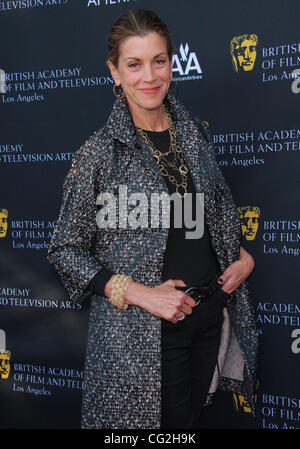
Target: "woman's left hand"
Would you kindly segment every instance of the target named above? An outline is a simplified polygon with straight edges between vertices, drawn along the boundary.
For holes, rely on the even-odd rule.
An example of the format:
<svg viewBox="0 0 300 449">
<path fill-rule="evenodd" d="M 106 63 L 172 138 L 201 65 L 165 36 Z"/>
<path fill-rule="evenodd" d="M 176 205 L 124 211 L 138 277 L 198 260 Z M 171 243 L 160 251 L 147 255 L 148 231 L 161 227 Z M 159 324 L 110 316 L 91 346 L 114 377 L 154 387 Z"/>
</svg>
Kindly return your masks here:
<svg viewBox="0 0 300 449">
<path fill-rule="evenodd" d="M 218 282 L 222 287 L 225 292 L 230 293 L 234 292 L 245 279 L 250 275 L 254 268 L 254 259 L 245 249 L 241 247 L 240 250 L 240 259 L 234 262 L 225 270 L 223 274 L 219 277 Z"/>
</svg>

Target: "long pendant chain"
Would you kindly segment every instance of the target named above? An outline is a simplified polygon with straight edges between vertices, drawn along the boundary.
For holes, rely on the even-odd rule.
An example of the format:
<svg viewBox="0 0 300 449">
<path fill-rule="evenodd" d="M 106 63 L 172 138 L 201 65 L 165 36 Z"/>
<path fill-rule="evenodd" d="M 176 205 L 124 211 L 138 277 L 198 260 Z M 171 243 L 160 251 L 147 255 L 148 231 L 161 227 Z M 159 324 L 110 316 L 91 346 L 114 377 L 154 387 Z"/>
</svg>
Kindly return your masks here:
<svg viewBox="0 0 300 449">
<path fill-rule="evenodd" d="M 166 113 L 167 119 L 169 123 L 170 146 L 168 151 L 165 153 L 160 152 L 159 150 L 155 148 L 153 144 L 145 132 L 140 128 L 136 127 L 137 130 L 142 137 L 145 141 L 156 161 L 162 175 L 167 177 L 172 184 L 176 186 L 176 191 L 179 196 L 183 198 L 187 192 L 187 177 L 188 169 L 186 161 L 184 155 L 183 151 L 178 142 L 175 128 L 170 115 L 167 111 Z M 182 180 L 179 184 L 174 176 L 169 174 L 167 170 L 167 166 L 171 167 L 174 170 L 180 174 Z M 166 156 L 170 155 L 168 154 L 173 154 L 173 162 L 167 160 Z M 183 194 L 181 193 L 183 190 Z"/>
</svg>

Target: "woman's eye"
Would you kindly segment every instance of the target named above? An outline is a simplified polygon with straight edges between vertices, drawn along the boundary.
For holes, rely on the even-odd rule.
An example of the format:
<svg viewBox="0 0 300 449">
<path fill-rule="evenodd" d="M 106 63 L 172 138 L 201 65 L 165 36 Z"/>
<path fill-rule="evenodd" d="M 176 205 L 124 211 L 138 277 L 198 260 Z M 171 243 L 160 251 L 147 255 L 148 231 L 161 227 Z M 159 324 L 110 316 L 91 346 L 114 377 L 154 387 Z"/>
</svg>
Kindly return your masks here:
<svg viewBox="0 0 300 449">
<path fill-rule="evenodd" d="M 135 69 L 139 68 L 140 64 L 139 62 L 132 62 L 128 64 L 128 67 L 131 69 Z M 155 59 L 155 64 L 160 65 L 164 65 L 166 62 L 166 60 L 164 59 L 157 59 L 156 61 Z"/>
</svg>

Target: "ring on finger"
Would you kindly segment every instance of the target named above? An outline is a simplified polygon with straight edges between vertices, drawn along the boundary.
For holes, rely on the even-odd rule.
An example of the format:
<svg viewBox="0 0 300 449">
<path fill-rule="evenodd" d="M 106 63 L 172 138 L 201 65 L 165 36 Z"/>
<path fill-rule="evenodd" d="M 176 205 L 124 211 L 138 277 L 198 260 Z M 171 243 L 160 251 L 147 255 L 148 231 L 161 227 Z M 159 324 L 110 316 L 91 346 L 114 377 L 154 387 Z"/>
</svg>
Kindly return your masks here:
<svg viewBox="0 0 300 449">
<path fill-rule="evenodd" d="M 182 314 L 179 318 L 177 314 L 174 315 L 176 316 L 174 316 L 177 320 L 178 321 L 183 321 L 186 317 L 186 315 L 183 311 Z"/>
</svg>

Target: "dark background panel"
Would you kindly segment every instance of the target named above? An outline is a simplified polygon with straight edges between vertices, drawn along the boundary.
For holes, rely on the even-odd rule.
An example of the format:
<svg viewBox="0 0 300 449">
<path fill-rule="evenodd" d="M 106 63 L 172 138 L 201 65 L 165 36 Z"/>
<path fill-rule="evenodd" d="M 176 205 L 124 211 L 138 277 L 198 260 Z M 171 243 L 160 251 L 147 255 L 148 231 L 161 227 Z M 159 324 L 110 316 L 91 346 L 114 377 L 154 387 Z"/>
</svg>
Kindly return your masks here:
<svg viewBox="0 0 300 449">
<path fill-rule="evenodd" d="M 10 89 L 6 94 L 0 94 L 0 138 L 1 208 L 8 210 L 8 227 L 6 236 L 0 239 L 0 328 L 6 333 L 6 349 L 11 351 L 9 379 L 0 379 L 0 394 L 6 405 L 0 413 L 0 428 L 79 428 L 81 395 L 80 376 L 83 371 L 88 324 L 89 303 L 72 308 L 62 285 L 46 259 L 50 228 L 44 227 L 45 239 L 34 234 L 25 236 L 24 231 L 35 231 L 33 221 L 55 222 L 60 208 L 63 181 L 70 167 L 72 156 L 87 139 L 105 123 L 113 103 L 112 81 L 107 65 L 107 37 L 111 25 L 120 14 L 132 8 L 154 9 L 170 29 L 176 53 L 184 71 L 188 62 L 182 60 L 181 49 L 185 49 L 187 59 L 194 53 L 201 70 L 201 78 L 178 80 L 175 94 L 191 112 L 196 121 L 205 120 L 209 122 L 215 141 L 216 156 L 238 206 L 251 205 L 260 207 L 259 227 L 254 240 L 243 239 L 243 246 L 255 257 L 256 267 L 249 281 L 260 334 L 257 418 L 252 419 L 241 397 L 237 408 L 233 393 L 219 391 L 213 406 L 204 412 L 202 424 L 203 428 L 284 428 L 288 426 L 299 427 L 299 388 L 296 374 L 299 370 L 299 354 L 292 351 L 292 331 L 300 327 L 299 292 L 299 249 L 300 233 L 299 202 L 300 184 L 299 161 L 300 149 L 275 151 L 258 151 L 260 144 L 294 141 L 299 147 L 299 137 L 266 141 L 259 140 L 260 133 L 299 129 L 299 96 L 291 91 L 291 79 L 281 79 L 285 69 L 287 73 L 300 66 L 299 2 L 275 0 L 271 2 L 255 0 L 249 3 L 232 0 L 225 2 L 209 2 L 169 0 L 96 1 L 100 6 L 89 5 L 88 0 L 69 0 L 52 6 L 18 7 L 8 10 L 12 2 L 2 1 L 0 11 L 0 67 L 8 74 L 21 73 L 23 78 L 9 81 Z M 230 52 L 230 42 L 233 37 L 254 32 L 258 36 L 257 57 L 252 71 L 238 74 L 233 69 Z M 224 143 L 225 153 L 220 153 L 219 136 L 239 133 L 253 133 L 253 152 L 245 152 L 245 142 L 231 142 L 240 149 L 230 153 L 230 142 Z M 289 59 L 289 67 L 280 67 L 280 54 L 266 57 L 266 49 L 275 48 L 294 43 L 299 50 L 281 55 Z M 256 158 L 264 162 L 248 165 L 233 165 L 233 158 L 240 162 Z M 39 249 L 27 248 L 28 242 L 37 244 L 44 241 L 46 246 Z M 24 234 L 18 237 L 14 232 L 18 221 Z M 27 72 L 34 72 L 34 79 L 24 79 Z M 20 146 L 21 150 L 8 149 L 7 145 Z M 293 250 L 294 254 L 284 252 L 284 245 Z M 277 224 L 276 230 L 269 230 L 270 222 Z M 187 76 L 200 75 L 194 69 Z M 266 68 L 273 58 L 274 68 Z M 44 159 L 49 154 L 53 159 Z"/>
</svg>

